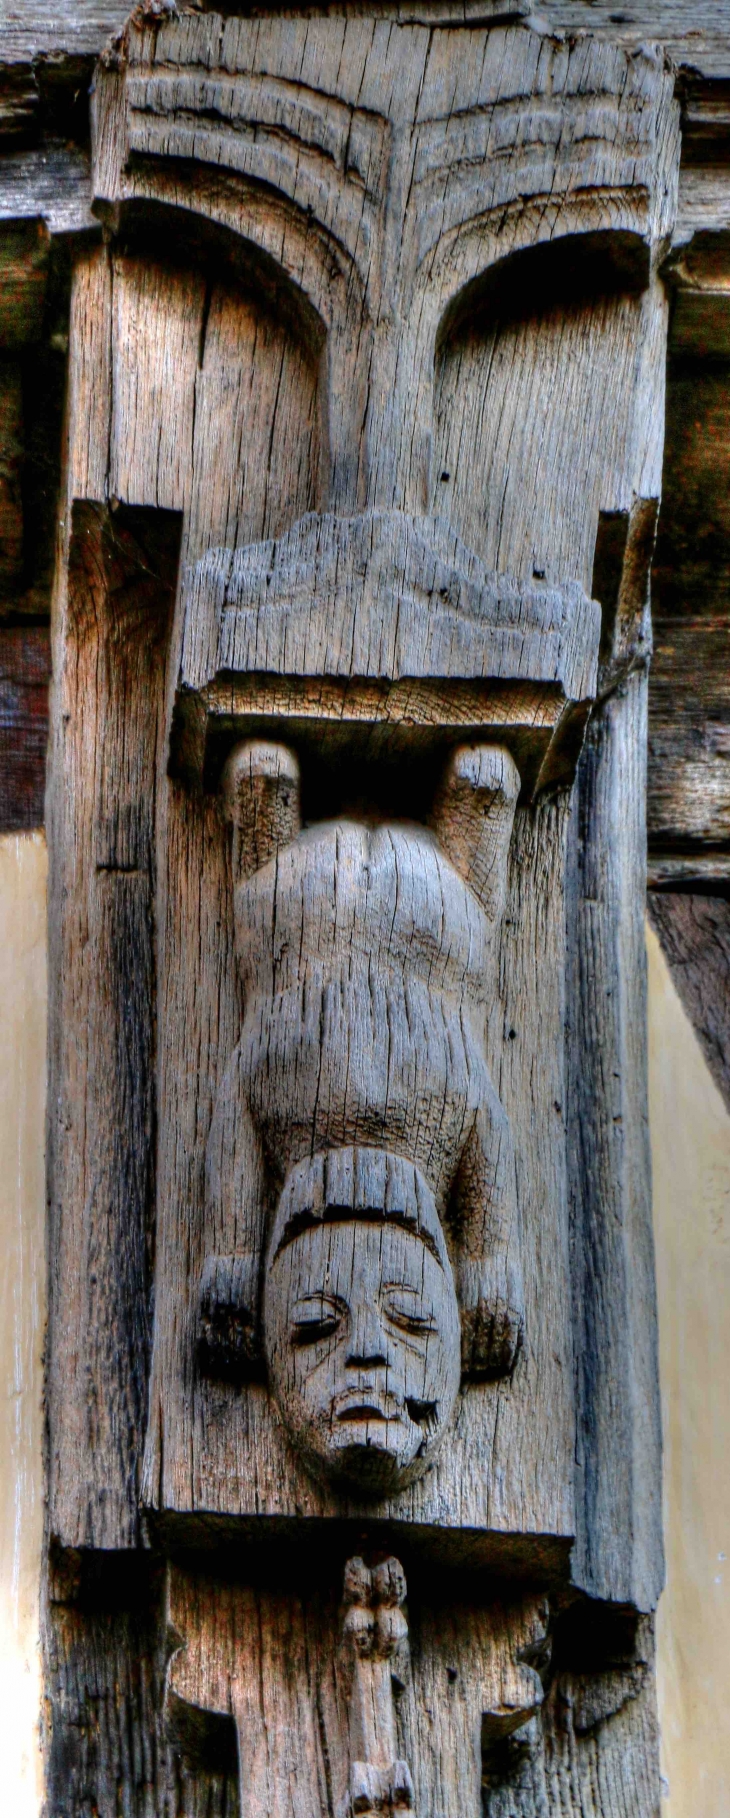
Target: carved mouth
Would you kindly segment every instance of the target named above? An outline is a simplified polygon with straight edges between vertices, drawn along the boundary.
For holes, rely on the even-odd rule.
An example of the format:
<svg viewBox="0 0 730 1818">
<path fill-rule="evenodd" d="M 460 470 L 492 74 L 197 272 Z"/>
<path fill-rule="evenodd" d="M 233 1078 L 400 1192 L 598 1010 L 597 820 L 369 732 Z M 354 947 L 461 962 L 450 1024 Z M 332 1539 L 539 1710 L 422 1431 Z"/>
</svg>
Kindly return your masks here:
<svg viewBox="0 0 730 1818">
<path fill-rule="evenodd" d="M 371 1404 L 357 1404 L 350 1407 L 346 1407 L 338 1410 L 336 1418 L 340 1421 L 366 1423 L 374 1420 L 386 1422 L 388 1417 L 379 1406 Z"/>
<path fill-rule="evenodd" d="M 364 1399 L 362 1389 L 338 1397 L 334 1409 L 334 1417 L 338 1423 L 366 1424 L 376 1422 L 384 1424 L 402 1421 L 406 1415 L 412 1424 L 421 1428 L 426 1438 L 437 1423 L 437 1404 L 432 1401 L 422 1401 L 411 1398 L 406 1399 L 405 1407 L 390 1394 L 373 1394 L 372 1399 Z"/>
<path fill-rule="evenodd" d="M 342 1393 L 335 1399 L 333 1407 L 334 1418 L 339 1422 L 367 1423 L 377 1421 L 384 1423 L 401 1420 L 403 1412 L 402 1404 L 391 1393 L 366 1386 L 358 1386 Z"/>
</svg>

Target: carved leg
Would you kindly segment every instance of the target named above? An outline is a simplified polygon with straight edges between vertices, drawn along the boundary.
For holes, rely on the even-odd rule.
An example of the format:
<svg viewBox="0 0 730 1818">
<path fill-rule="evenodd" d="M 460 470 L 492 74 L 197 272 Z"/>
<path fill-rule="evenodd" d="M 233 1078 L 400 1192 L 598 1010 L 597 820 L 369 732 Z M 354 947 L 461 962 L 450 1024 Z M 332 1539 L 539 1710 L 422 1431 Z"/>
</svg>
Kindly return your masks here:
<svg viewBox="0 0 730 1818">
<path fill-rule="evenodd" d="M 247 1087 L 240 1051 L 237 1047 L 218 1091 L 206 1154 L 206 1210 L 209 1251 L 201 1274 L 199 1304 L 199 1347 L 202 1366 L 215 1373 L 233 1373 L 260 1356 L 260 1298 L 266 1183 L 262 1145 L 248 1106 Z"/>
<path fill-rule="evenodd" d="M 520 784 L 519 772 L 509 752 L 498 745 L 459 746 L 452 754 L 446 766 L 434 804 L 432 822 L 439 841 L 461 875 L 474 891 L 490 921 L 498 924 L 504 908 L 509 847 Z"/>
<path fill-rule="evenodd" d="M 465 1374 L 479 1377 L 509 1374 L 515 1362 L 524 1326 L 519 1210 L 517 1205 L 514 1156 L 508 1118 L 492 1087 L 485 1095 L 459 1169 L 453 1203 L 459 1257 L 457 1269 L 462 1326 L 462 1366 Z"/>
<path fill-rule="evenodd" d="M 299 764 L 295 753 L 284 744 L 253 739 L 236 745 L 227 760 L 221 780 L 221 796 L 224 814 L 233 827 L 233 886 L 242 882 L 269 860 L 281 846 L 290 843 L 301 829 Z"/>
</svg>

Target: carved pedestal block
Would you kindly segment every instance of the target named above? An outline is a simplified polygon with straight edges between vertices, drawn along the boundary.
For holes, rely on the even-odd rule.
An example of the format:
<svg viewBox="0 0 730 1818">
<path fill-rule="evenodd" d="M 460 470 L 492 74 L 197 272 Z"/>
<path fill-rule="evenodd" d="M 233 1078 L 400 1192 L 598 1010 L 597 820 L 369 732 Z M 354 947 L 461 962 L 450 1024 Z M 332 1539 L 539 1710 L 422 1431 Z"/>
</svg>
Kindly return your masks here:
<svg viewBox="0 0 730 1818">
<path fill-rule="evenodd" d="M 642 1615 L 654 1608 L 661 1575 L 653 1306 L 640 1007 L 641 698 L 649 643 L 647 572 L 659 478 L 666 299 L 657 273 L 676 191 L 677 111 L 662 59 L 509 22 L 424 24 L 383 5 L 347 14 L 135 16 L 96 74 L 93 182 L 104 241 L 78 254 L 73 289 L 66 502 L 57 575 L 51 839 L 55 957 L 52 1114 L 51 1532 L 63 1555 L 149 1547 L 166 1573 L 169 1636 L 163 1719 L 193 1781 L 238 1772 L 240 1810 L 253 1818 L 476 1817 L 478 1813 L 619 1813 L 590 1762 L 620 1731 L 592 1733 L 631 1703 L 640 1813 L 650 1817 L 656 1779 Z"/>
<path fill-rule="evenodd" d="M 538 1596 L 465 1605 L 417 1593 L 414 1612 L 404 1613 L 407 1583 L 398 1560 L 383 1557 L 371 1568 L 354 1556 L 336 1578 L 331 1565 L 318 1561 L 313 1581 L 284 1590 L 269 1584 L 260 1567 L 251 1583 L 170 1569 L 167 1608 L 172 1654 L 166 1684 L 167 1723 L 190 1766 L 224 1757 L 235 1731 L 244 1818 L 265 1810 L 275 1818 L 321 1810 L 341 1815 L 413 1812 L 424 1818 L 461 1809 L 479 1811 L 484 1751 L 528 1726 L 543 1703 L 543 1687 L 535 1663 L 545 1668 L 550 1654 L 546 1641 L 547 1605 Z"/>
</svg>

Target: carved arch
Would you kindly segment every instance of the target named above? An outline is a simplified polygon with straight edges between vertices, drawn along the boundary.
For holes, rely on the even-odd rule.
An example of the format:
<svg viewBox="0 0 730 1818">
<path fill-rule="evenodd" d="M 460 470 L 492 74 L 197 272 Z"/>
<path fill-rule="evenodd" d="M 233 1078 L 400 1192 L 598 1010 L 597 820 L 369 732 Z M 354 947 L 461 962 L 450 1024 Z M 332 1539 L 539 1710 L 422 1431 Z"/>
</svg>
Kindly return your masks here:
<svg viewBox="0 0 730 1818">
<path fill-rule="evenodd" d="M 529 578 L 554 582 L 571 573 L 590 590 L 599 513 L 631 510 L 636 480 L 627 481 L 630 430 L 627 403 L 637 382 L 635 363 L 642 327 L 665 308 L 662 286 L 651 282 L 649 249 L 640 233 L 620 229 L 567 235 L 508 253 L 454 294 L 442 314 L 434 344 L 434 449 L 431 509 L 446 512 L 467 543 L 487 562 Z M 465 464 L 459 453 L 466 445 L 483 478 L 480 492 L 471 483 L 467 505 Z M 549 502 L 550 537 L 541 541 L 536 528 Z M 585 492 L 585 510 L 576 511 L 575 487 Z M 457 385 L 459 429 L 454 412 Z"/>
</svg>

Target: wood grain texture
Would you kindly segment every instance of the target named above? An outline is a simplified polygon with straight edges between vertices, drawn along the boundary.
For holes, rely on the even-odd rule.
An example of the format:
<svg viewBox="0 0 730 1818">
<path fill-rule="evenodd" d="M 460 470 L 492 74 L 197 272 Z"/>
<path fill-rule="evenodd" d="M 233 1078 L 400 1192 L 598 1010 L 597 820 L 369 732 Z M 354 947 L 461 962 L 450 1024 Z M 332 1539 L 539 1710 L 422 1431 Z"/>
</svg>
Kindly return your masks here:
<svg viewBox="0 0 730 1818">
<path fill-rule="evenodd" d="M 51 1818 L 74 1818 L 94 1812 L 101 1818 L 118 1818 L 121 1799 L 128 1818 L 238 1818 L 238 1789 L 235 1762 L 196 1760 L 193 1774 L 166 1730 L 164 1699 L 168 1646 L 165 1625 L 165 1587 L 159 1564 L 138 1553 L 121 1559 L 119 1554 L 66 1555 L 52 1571 L 46 1621 L 46 1670 L 50 1704 L 47 1732 L 47 1808 Z"/>
<path fill-rule="evenodd" d="M 0 619 L 8 620 L 28 619 L 35 628 L 48 616 L 55 552 L 57 490 L 60 473 L 68 295 L 68 257 L 53 243 L 35 208 L 32 219 L 23 219 L 24 210 L 8 197 L 9 219 L 0 198 Z M 8 160 L 0 154 L 0 174 Z"/>
<path fill-rule="evenodd" d="M 48 687 L 50 675 L 49 635 L 45 627 L 1 627 L 0 632 L 0 832 L 23 832 L 43 825 L 46 781 L 46 755 L 48 735 Z"/>
<path fill-rule="evenodd" d="M 52 1092 L 60 1111 L 51 1136 L 51 1271 L 49 1404 L 51 1433 L 50 1530 L 74 1546 L 124 1546 L 137 1536 L 139 1443 L 146 1412 L 153 1203 L 154 1043 L 153 819 L 166 644 L 179 531 L 176 521 L 79 504 L 69 516 L 66 582 L 56 617 L 55 735 L 51 759 L 50 846 L 52 851 L 49 916 L 51 951 L 57 957 L 50 1057 Z M 72 1046 L 59 1039 L 73 1017 L 78 1033 Z M 82 1475 L 71 1462 L 83 1456 L 88 1462 Z M 81 1099 L 86 1107 L 82 1124 L 75 1113 Z M 67 1293 L 72 1274 L 80 1292 Z"/>
<path fill-rule="evenodd" d="M 594 717 L 583 757 L 571 830 L 570 933 L 570 1120 L 572 1263 L 577 1312 L 576 1345 L 578 1534 L 573 1566 L 575 1581 L 594 1596 L 635 1603 L 640 1610 L 653 1608 L 663 1581 L 660 1491 L 660 1419 L 646 1089 L 644 916 L 645 880 L 645 775 L 646 675 L 638 670 Z"/>
<path fill-rule="evenodd" d="M 654 40 L 668 45 L 677 61 L 717 79 L 730 73 L 730 17 L 726 0 L 700 0 L 689 21 L 683 0 L 633 0 L 630 15 L 618 13 L 613 0 L 543 0 L 538 13 L 555 30 L 596 32 L 628 46 Z M 32 65 L 32 60 L 72 54 L 98 57 L 110 37 L 121 30 L 130 9 L 123 0 L 10 0 L 0 26 L 0 60 L 10 66 Z M 477 23 L 488 22 L 490 15 L 500 21 L 531 10 L 520 0 L 438 0 L 393 0 L 392 5 L 363 6 L 361 10 L 426 23 L 450 18 L 456 26 L 474 16 Z M 264 13 L 280 10 L 273 6 L 259 9 Z"/>
<path fill-rule="evenodd" d="M 267 1809 L 278 1818 L 303 1818 L 313 1810 L 334 1815 L 351 1783 L 353 1678 L 346 1607 L 342 1641 L 342 1563 L 319 1568 L 314 1583 L 279 1589 L 260 1574 L 256 1583 L 201 1577 L 173 1568 L 168 1579 L 168 1618 L 177 1647 L 168 1671 L 167 1702 L 171 1721 L 193 1757 L 208 1734 L 208 1748 L 227 1717 L 237 1728 L 241 1779 L 241 1813 L 254 1818 L 266 1786 Z M 401 1763 L 408 1761 L 414 1782 L 413 1810 L 430 1818 L 444 1818 L 456 1808 L 479 1809 L 483 1737 L 505 1737 L 528 1721 L 543 1702 L 540 1678 L 528 1661 L 544 1648 L 547 1607 L 542 1597 L 522 1597 L 468 1607 L 462 1600 L 424 1598 L 424 1584 L 409 1579 L 408 1629 L 411 1646 L 407 1657 L 401 1625 L 394 1691 L 382 1686 L 396 1708 L 391 1716 Z M 356 1564 L 345 1567 L 346 1588 Z M 371 1809 L 388 1809 L 387 1799 Z M 374 1568 L 382 1577 L 384 1561 Z"/>
<path fill-rule="evenodd" d="M 52 235 L 99 232 L 90 211 L 91 191 L 89 155 L 87 149 L 62 142 L 44 142 L 42 146 L 4 153 L 0 159 L 0 222 L 13 222 L 25 219 L 42 222 Z"/>
<path fill-rule="evenodd" d="M 564 931 L 561 883 L 565 814 L 519 812 L 503 927 L 498 990 L 490 1005 L 487 1055 L 518 1146 L 518 1182 L 526 1274 L 525 1345 L 510 1383 L 474 1385 L 464 1396 L 455 1432 L 431 1475 L 405 1495 L 370 1512 L 400 1520 L 502 1532 L 508 1551 L 520 1533 L 563 1535 L 572 1531 L 571 1383 L 563 1152 L 554 1132 L 561 1132 L 564 1089 L 562 1040 Z M 264 1385 L 203 1381 L 192 1376 L 195 1302 L 185 1287 L 188 1315 L 182 1320 L 180 1237 L 186 1231 L 185 1281 L 192 1285 L 203 1265 L 205 1228 L 171 1219 L 160 1221 L 157 1244 L 164 1244 L 164 1294 L 177 1316 L 160 1322 L 148 1457 L 147 1497 L 157 1508 L 318 1515 L 336 1512 L 339 1504 L 309 1480 L 270 1414 Z M 190 1459 L 188 1384 L 192 1379 L 200 1441 Z M 537 1095 L 534 1070 L 536 1045 L 543 1058 L 544 1077 Z M 546 1327 L 551 1333 L 548 1347 L 539 1335 Z M 535 1420 L 535 1405 L 544 1406 L 544 1418 Z M 164 1420 L 164 1444 L 160 1447 L 159 1420 Z M 504 1030 L 514 1032 L 505 1045 Z"/>
<path fill-rule="evenodd" d="M 661 63 L 647 56 L 627 60 L 617 48 L 588 39 L 572 47 L 515 27 L 460 34 L 459 64 L 453 66 L 450 32 L 352 21 L 336 28 L 315 19 L 253 24 L 230 18 L 219 32 L 212 20 L 128 32 L 115 69 L 97 84 L 95 186 L 99 198 L 116 207 L 138 201 L 179 207 L 178 161 L 193 158 L 207 193 L 206 212 L 271 257 L 306 298 L 327 335 L 329 496 L 332 509 L 346 513 L 367 507 L 422 512 L 440 491 L 434 468 L 433 349 L 458 298 L 498 259 L 542 240 L 601 229 L 600 194 L 611 194 L 611 230 L 640 258 L 640 238 L 662 233 L 675 207 L 677 118 Z M 598 111 L 588 130 L 583 96 L 601 96 Z M 263 206 L 262 183 L 276 191 L 276 207 Z M 541 101 L 534 122 L 528 103 L 534 89 Z M 381 69 L 387 43 L 389 75 L 384 85 Z M 302 237 L 307 213 L 317 230 Z"/>
<path fill-rule="evenodd" d="M 521 1262 L 511 1134 L 487 1071 L 482 1016 L 505 896 L 508 847 L 521 779 L 508 753 L 487 745 L 456 748 L 441 781 L 431 830 L 339 820 L 302 831 L 296 755 L 285 747 L 255 741 L 234 749 L 224 772 L 227 811 L 233 821 L 236 937 L 246 1008 L 243 1032 L 218 1097 L 208 1148 L 208 1257 L 203 1272 L 208 1323 L 215 1327 L 214 1283 L 222 1284 L 222 1257 L 235 1257 L 236 1317 L 246 1337 L 242 1362 L 257 1356 L 261 1299 L 270 1384 L 290 1435 L 319 1474 L 359 1478 L 398 1488 L 422 1474 L 452 1417 L 462 1365 L 466 1377 L 510 1374 L 522 1336 Z M 212 1328 L 205 1342 L 212 1362 Z"/>
<path fill-rule="evenodd" d="M 725 482 L 730 441 L 726 402 L 730 331 L 727 291 L 728 264 L 721 233 L 713 239 L 702 231 L 676 255 L 672 280 L 674 292 L 667 391 L 667 418 L 662 501 L 652 579 L 654 653 L 650 680 L 648 833 L 652 877 L 692 876 L 692 863 L 710 863 L 715 876 L 730 875 L 730 801 L 728 763 L 730 724 L 726 683 L 728 623 L 727 598 L 730 541 Z"/>
<path fill-rule="evenodd" d="M 649 732 L 650 785 L 648 823 L 653 861 L 663 855 L 724 854 L 725 877 L 730 863 L 730 697 L 727 678 L 730 655 L 730 626 L 728 619 L 688 614 L 657 622 L 651 677 Z"/>
<path fill-rule="evenodd" d="M 244 1647 L 278 1671 L 247 1676 L 250 1698 L 238 1707 L 251 1741 L 243 1777 L 243 1798 L 256 1786 L 256 1768 L 277 1772 L 287 1817 L 316 1810 L 334 1818 L 332 1771 L 342 1761 L 346 1706 L 334 1675 L 323 1670 L 323 1636 L 338 1637 L 345 1547 L 333 1558 L 310 1560 L 302 1586 L 290 1562 L 274 1571 L 259 1561 L 254 1584 L 234 1568 L 226 1574 L 173 1569 L 168 1584 L 149 1558 L 67 1560 L 53 1579 L 48 1662 L 55 1702 L 47 1805 L 52 1818 L 73 1818 L 87 1810 L 117 1818 L 121 1787 L 130 1818 L 240 1818 L 241 1798 L 231 1679 Z M 565 1639 L 540 1597 L 503 1595 L 499 1602 L 459 1583 L 444 1582 L 436 1599 L 427 1579 L 409 1566 L 407 1607 L 411 1660 L 410 1682 L 395 1697 L 399 1735 L 417 1751 L 421 1772 L 417 1811 L 444 1818 L 461 1809 L 485 1810 L 490 1818 L 561 1818 L 571 1806 L 590 1818 L 655 1818 L 658 1726 L 651 1680 L 651 1635 L 638 1645 L 612 1633 L 596 1652 L 597 1617 L 587 1611 L 588 1646 Z M 556 1628 L 550 1672 L 546 1625 Z M 513 1727 L 538 1704 L 538 1719 Z M 322 1747 L 328 1737 L 337 1745 L 331 1759 Z M 262 1705 L 269 1720 L 267 1733 L 258 1719 Z"/>
<path fill-rule="evenodd" d="M 100 251 L 88 256 L 79 268 L 73 315 L 76 351 L 71 383 L 70 490 L 99 499 L 109 496 L 183 512 L 183 547 L 194 554 L 233 532 L 243 545 L 278 530 L 310 507 L 321 484 L 319 370 L 306 337 L 297 349 L 282 313 L 275 333 L 261 301 L 261 277 L 254 272 L 253 290 L 207 278 L 200 263 L 191 270 L 134 253 Z M 173 1295 L 181 1264 L 187 1281 L 198 1279 L 203 1209 L 200 1135 L 207 1127 L 218 1082 L 234 1046 L 240 1015 L 230 936 L 222 942 L 219 930 L 232 927 L 225 849 L 214 803 L 161 781 L 159 829 L 161 855 L 158 954 L 162 992 L 159 1012 L 166 1035 L 160 1051 L 160 1205 L 164 1210 L 157 1238 L 161 1288 Z M 493 1469 L 498 1492 L 470 1486 L 482 1508 L 481 1523 L 519 1534 L 533 1494 L 538 1500 L 529 1524 L 533 1532 L 570 1532 L 572 1492 L 569 1466 L 569 1335 L 550 1349 L 558 1362 L 550 1366 L 538 1336 L 542 1320 L 555 1314 L 548 1296 L 543 1307 L 535 1300 L 534 1355 L 509 1393 L 510 1417 L 503 1406 L 499 1414 L 500 1460 Z M 617 509 L 634 484 L 650 495 L 657 482 L 656 436 L 644 446 L 631 426 L 648 405 L 660 355 L 664 316 L 658 292 L 635 300 L 636 268 L 623 279 L 595 264 L 581 273 L 583 310 L 594 326 L 581 361 L 603 356 L 602 326 L 608 345 L 631 348 L 631 379 L 615 440 L 604 446 L 587 436 L 586 449 L 596 500 Z M 527 950 L 507 945 L 515 981 L 503 970 L 501 990 L 513 1004 L 507 1027 L 540 1030 L 539 1047 L 546 1057 L 554 1048 L 562 1022 L 561 819 L 520 820 L 534 876 L 549 878 L 550 933 L 542 926 L 530 950 L 528 895 L 515 876 L 516 910 L 509 927 L 518 927 Z M 531 1226 L 527 1246 L 538 1253 L 555 1287 L 556 1306 L 564 1296 L 567 1238 L 561 1231 L 562 1166 L 551 1157 L 552 1119 L 564 1106 L 562 1059 L 557 1060 L 554 1089 L 545 1091 L 537 1119 L 526 1045 L 522 1073 L 503 1058 L 504 1010 L 495 1006 L 492 1052 L 515 1097 L 513 1122 L 523 1154 L 523 1215 Z M 532 395 L 542 395 L 555 341 L 563 332 L 553 288 L 549 309 L 532 316 L 527 343 L 535 374 L 529 387 L 509 350 L 514 332 L 502 289 L 497 332 L 505 351 L 495 423 L 503 420 L 506 395 L 516 425 L 521 395 L 524 426 L 519 432 L 520 464 L 514 468 L 514 485 L 526 462 L 540 471 L 545 451 L 545 423 L 531 440 Z M 252 1482 L 249 1465 L 241 1458 L 232 1475 L 224 1468 L 225 1448 L 209 1480 L 207 1465 L 199 1488 L 183 1487 L 190 1454 L 176 1415 L 166 1415 L 154 1389 L 147 1492 L 155 1503 L 221 1507 L 222 1482 Z M 561 1440 L 548 1465 L 540 1447 L 520 1484 L 514 1437 L 534 1400 L 538 1382 L 548 1410 L 566 1409 L 566 1419 L 554 1421 Z M 506 517 L 498 552 L 500 564 L 530 573 L 539 557 L 531 525 L 513 511 Z M 193 1394 L 192 1361 L 184 1362 L 191 1332 L 179 1304 L 168 1323 L 182 1408 Z M 562 506 L 564 561 L 582 566 L 583 498 L 576 493 Z M 221 1443 L 231 1414 L 231 1393 L 221 1387 L 215 1417 L 205 1390 L 209 1451 Z M 674 117 L 670 108 L 654 146 L 644 132 L 648 173 L 672 156 Z M 161 1422 L 170 1420 L 180 1440 L 167 1439 L 164 1450 L 166 1488 L 160 1490 L 155 1454 Z M 629 302 L 608 308 L 591 294 L 599 278 L 613 294 L 628 283 Z M 247 1392 L 252 1412 L 246 1418 L 247 1443 L 259 1448 L 253 1411 L 263 1408 L 259 1386 Z M 545 951 L 555 952 L 554 987 L 548 1003 L 538 963 Z M 665 93 L 661 71 L 648 63 L 643 72 L 655 108 Z M 619 69 L 614 50 L 595 68 L 608 93 Z M 273 1507 L 281 1508 L 283 1471 L 276 1452 L 270 1478 Z M 550 1220 L 538 1239 L 536 1220 L 549 1181 Z M 569 442 L 579 428 L 578 408 L 572 405 L 562 423 Z M 246 26 L 231 25 L 229 66 Z M 234 451 L 245 447 L 247 458 L 244 492 Z M 456 497 L 467 485 L 454 450 Z M 223 465 L 215 461 L 219 441 L 235 456 Z M 501 1399 L 491 1394 L 489 1421 L 496 1418 Z M 462 82 L 466 99 L 473 79 L 467 64 Z M 180 628 L 173 633 L 171 662 L 175 667 Z M 212 443 L 206 422 L 215 420 L 218 443 Z M 189 1070 L 179 1068 L 184 1051 L 193 1057 Z M 490 458 L 486 445 L 480 452 L 480 473 Z M 193 1005 L 184 981 L 196 978 Z M 215 405 L 215 418 L 207 419 L 206 397 Z M 191 58 L 174 37 L 175 55 Z M 536 498 L 532 526 L 545 506 Z M 221 400 L 229 412 L 227 429 L 220 415 Z M 478 383 L 484 389 L 489 368 L 484 364 Z M 201 971 L 199 954 L 209 954 L 210 965 Z M 557 418 L 550 428 L 558 455 Z M 629 190 L 626 219 L 635 219 Z M 98 169 L 105 169 L 102 132 Z M 295 469 L 287 466 L 289 448 L 295 451 Z M 496 329 L 488 320 L 486 346 Z M 568 265 L 559 281 L 572 282 Z M 292 411 L 302 428 L 294 435 Z M 593 64 L 580 81 L 592 80 Z M 332 467 L 331 485 L 341 485 Z M 530 1293 L 537 1295 L 537 1272 Z M 282 386 L 288 402 L 282 411 Z"/>
</svg>

